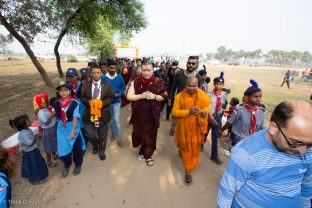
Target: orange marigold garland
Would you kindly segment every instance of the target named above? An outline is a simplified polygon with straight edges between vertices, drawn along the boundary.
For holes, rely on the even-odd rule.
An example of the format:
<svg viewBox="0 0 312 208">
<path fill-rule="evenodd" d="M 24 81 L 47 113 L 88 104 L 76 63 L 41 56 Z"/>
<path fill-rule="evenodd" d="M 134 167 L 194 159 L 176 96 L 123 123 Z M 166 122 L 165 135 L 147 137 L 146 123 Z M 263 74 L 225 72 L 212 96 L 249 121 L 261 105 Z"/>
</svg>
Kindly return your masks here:
<svg viewBox="0 0 312 208">
<path fill-rule="evenodd" d="M 90 116 L 91 114 L 90 121 L 93 122 L 94 122 L 95 127 L 99 127 L 99 119 L 101 116 L 101 109 L 103 105 L 102 100 L 98 99 L 96 99 L 88 101 L 90 102 Z"/>
</svg>

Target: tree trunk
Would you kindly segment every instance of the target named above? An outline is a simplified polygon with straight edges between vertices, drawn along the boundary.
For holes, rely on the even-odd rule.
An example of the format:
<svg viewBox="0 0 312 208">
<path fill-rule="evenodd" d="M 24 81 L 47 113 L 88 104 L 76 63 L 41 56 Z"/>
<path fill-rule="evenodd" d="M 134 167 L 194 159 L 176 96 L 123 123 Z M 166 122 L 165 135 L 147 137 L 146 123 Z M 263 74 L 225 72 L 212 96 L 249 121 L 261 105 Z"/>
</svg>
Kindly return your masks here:
<svg viewBox="0 0 312 208">
<path fill-rule="evenodd" d="M 19 41 L 24 48 L 26 52 L 30 58 L 33 63 L 40 74 L 43 80 L 47 86 L 52 88 L 54 87 L 52 82 L 45 70 L 36 57 L 30 47 L 27 43 L 25 39 L 20 35 L 18 33 L 13 27 L 13 26 L 9 24 L 6 20 L 4 16 L 0 13 L 0 21 L 3 25 L 10 33 L 11 35 Z"/>
<path fill-rule="evenodd" d="M 56 58 L 56 64 L 59 76 L 62 78 L 64 77 L 61 65 L 60 55 L 58 51 L 60 44 L 63 38 L 66 34 L 72 22 L 79 14 L 81 12 L 84 5 L 81 5 L 80 7 L 76 9 L 76 10 L 67 20 L 65 26 L 62 30 L 58 37 L 58 38 L 54 47 L 54 51 Z M 89 4 L 96 1 L 97 0 L 90 0 L 86 3 Z"/>
<path fill-rule="evenodd" d="M 58 51 L 58 49 L 63 37 L 64 37 L 67 31 L 67 28 L 64 28 L 58 37 L 58 38 L 54 47 L 54 51 L 56 59 L 56 64 L 58 72 L 60 78 L 63 78 L 64 75 L 62 69 L 61 64 L 60 55 Z"/>
</svg>

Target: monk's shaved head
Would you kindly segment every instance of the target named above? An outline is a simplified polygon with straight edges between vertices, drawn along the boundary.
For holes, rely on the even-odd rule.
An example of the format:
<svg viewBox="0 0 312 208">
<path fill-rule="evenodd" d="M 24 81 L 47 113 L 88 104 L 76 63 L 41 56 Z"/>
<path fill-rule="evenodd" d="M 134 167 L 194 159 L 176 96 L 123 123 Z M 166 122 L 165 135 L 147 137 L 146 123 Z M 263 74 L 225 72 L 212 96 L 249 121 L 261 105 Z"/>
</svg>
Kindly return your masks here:
<svg viewBox="0 0 312 208">
<path fill-rule="evenodd" d="M 186 86 L 185 88 L 187 92 L 191 95 L 193 95 L 196 90 L 198 86 L 198 79 L 195 77 L 192 77 L 188 78 L 186 82 Z"/>
<path fill-rule="evenodd" d="M 198 79 L 195 77 L 189 77 L 186 82 L 186 86 L 187 85 L 191 82 L 194 82 L 195 84 L 195 81 L 198 86 Z"/>
</svg>

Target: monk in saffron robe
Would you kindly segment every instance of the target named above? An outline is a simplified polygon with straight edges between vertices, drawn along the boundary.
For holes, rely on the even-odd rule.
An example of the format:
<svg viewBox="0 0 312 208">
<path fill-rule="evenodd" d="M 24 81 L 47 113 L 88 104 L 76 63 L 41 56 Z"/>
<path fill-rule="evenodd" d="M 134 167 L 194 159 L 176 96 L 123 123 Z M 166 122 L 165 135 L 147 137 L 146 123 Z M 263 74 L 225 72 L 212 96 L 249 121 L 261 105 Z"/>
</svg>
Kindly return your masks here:
<svg viewBox="0 0 312 208">
<path fill-rule="evenodd" d="M 198 164 L 201 150 L 201 146 L 204 142 L 204 136 L 207 131 L 208 127 L 208 115 L 210 108 L 211 99 L 209 97 L 205 92 L 198 88 L 198 81 L 196 77 L 188 78 L 185 89 L 176 96 L 172 111 L 173 116 L 177 119 L 177 123 L 175 135 L 174 135 L 176 144 L 179 149 L 179 153 L 182 160 L 185 171 L 185 180 L 187 184 L 192 183 L 192 179 L 191 172 L 194 171 Z"/>
<path fill-rule="evenodd" d="M 156 148 L 156 143 L 157 133 L 159 125 L 160 114 L 168 97 L 166 84 L 160 79 L 154 77 L 153 72 L 153 68 L 151 63 L 143 63 L 142 66 L 142 73 L 137 78 L 133 80 L 128 91 L 127 95 L 127 99 L 131 101 L 132 114 L 130 122 L 133 125 L 132 142 L 133 147 L 139 147 L 140 145 L 139 157 L 138 159 L 146 162 L 148 166 L 153 166 L 153 161 L 152 157 L 153 153 Z"/>
</svg>

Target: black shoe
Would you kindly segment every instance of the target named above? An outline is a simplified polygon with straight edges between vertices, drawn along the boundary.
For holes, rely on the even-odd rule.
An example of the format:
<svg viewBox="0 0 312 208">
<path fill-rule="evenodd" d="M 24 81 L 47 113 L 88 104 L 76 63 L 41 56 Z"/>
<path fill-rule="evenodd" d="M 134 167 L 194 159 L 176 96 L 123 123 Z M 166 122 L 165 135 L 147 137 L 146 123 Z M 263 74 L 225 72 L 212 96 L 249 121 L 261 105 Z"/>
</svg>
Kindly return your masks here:
<svg viewBox="0 0 312 208">
<path fill-rule="evenodd" d="M 192 179 L 192 175 L 190 174 L 185 174 L 185 181 L 187 184 L 191 184 L 193 182 Z"/>
<path fill-rule="evenodd" d="M 77 168 L 76 166 L 73 172 L 73 175 L 76 176 L 80 174 L 81 170 L 81 166 L 78 166 Z"/>
<path fill-rule="evenodd" d="M 215 163 L 218 165 L 221 165 L 223 162 L 218 156 L 216 157 L 211 157 L 210 159 Z"/>
<path fill-rule="evenodd" d="M 92 154 L 97 154 L 98 152 L 98 148 L 93 147 Z"/>
<path fill-rule="evenodd" d="M 65 168 L 64 166 L 62 173 L 62 176 L 65 177 L 67 177 L 69 172 L 69 168 Z"/>
<path fill-rule="evenodd" d="M 105 160 L 106 158 L 106 156 L 104 152 L 100 153 L 99 154 L 100 160 Z"/>
</svg>

